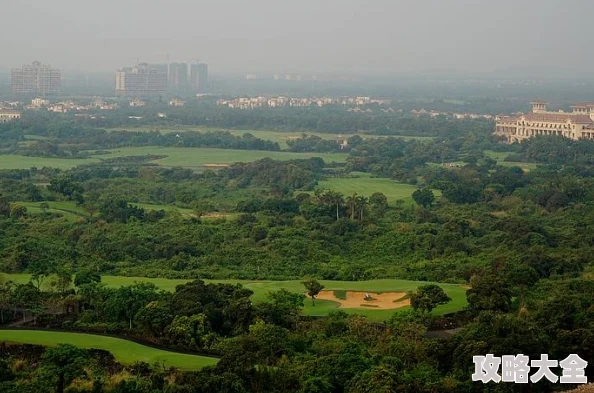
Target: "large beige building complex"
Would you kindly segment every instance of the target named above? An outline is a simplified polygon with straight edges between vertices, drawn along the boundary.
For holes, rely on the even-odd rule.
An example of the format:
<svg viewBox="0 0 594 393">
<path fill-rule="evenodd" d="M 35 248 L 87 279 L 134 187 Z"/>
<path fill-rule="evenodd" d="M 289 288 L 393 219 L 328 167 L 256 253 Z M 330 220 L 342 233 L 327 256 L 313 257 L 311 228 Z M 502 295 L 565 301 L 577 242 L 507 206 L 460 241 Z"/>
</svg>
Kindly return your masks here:
<svg viewBox="0 0 594 393">
<path fill-rule="evenodd" d="M 547 110 L 547 103 L 542 101 L 536 101 L 531 103 L 533 112 L 511 117 L 501 117 L 497 119 L 495 134 L 505 137 L 508 143 L 518 142 L 539 135 L 554 135 L 563 136 L 572 139 L 589 139 L 594 140 L 594 103 L 583 103 L 572 106 L 572 112 L 566 112 L 562 111 L 554 112 Z"/>
</svg>

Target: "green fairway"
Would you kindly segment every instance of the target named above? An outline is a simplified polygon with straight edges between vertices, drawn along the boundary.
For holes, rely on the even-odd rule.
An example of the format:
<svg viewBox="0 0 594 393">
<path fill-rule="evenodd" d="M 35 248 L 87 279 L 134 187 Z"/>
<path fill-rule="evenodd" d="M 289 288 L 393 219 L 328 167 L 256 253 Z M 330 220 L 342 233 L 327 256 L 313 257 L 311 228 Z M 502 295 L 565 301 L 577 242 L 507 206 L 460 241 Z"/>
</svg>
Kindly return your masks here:
<svg viewBox="0 0 594 393">
<path fill-rule="evenodd" d="M 325 290 L 373 292 L 379 293 L 386 292 L 406 292 L 414 290 L 421 285 L 427 284 L 427 282 L 391 279 L 380 279 L 367 281 L 335 281 L 321 280 Z M 306 293 L 301 280 L 279 281 L 220 280 L 204 280 L 205 282 L 220 283 L 242 284 L 254 292 L 252 299 L 256 302 L 264 301 L 268 292 L 284 289 L 296 293 Z M 149 282 L 155 284 L 158 288 L 168 291 L 173 291 L 177 285 L 183 284 L 191 280 L 175 279 L 110 276 L 103 276 L 101 281 L 109 287 L 114 288 L 131 285 L 137 282 Z M 466 298 L 466 289 L 457 284 L 439 284 L 452 299 L 450 303 L 439 306 L 432 312 L 436 315 L 445 314 L 461 310 L 467 305 Z M 324 316 L 338 309 L 340 303 L 328 300 L 317 300 L 315 307 L 308 298 L 305 303 L 304 314 L 315 316 Z M 362 314 L 375 321 L 384 321 L 399 310 L 393 309 L 352 308 L 340 308 L 348 314 Z M 26 274 L 6 274 L 6 277 L 16 283 L 25 283 L 29 281 L 30 275 Z"/>
<path fill-rule="evenodd" d="M 39 214 L 44 213 L 59 214 L 71 221 L 74 221 L 83 217 L 87 217 L 88 213 L 82 208 L 76 205 L 75 201 L 62 201 L 58 202 L 52 201 L 44 202 L 48 204 L 49 208 L 45 209 L 41 207 L 42 202 L 26 202 L 18 201 L 13 203 L 25 206 L 27 209 L 28 214 Z"/>
<path fill-rule="evenodd" d="M 332 178 L 318 183 L 318 188 L 325 189 L 330 189 L 341 193 L 346 197 L 355 194 L 369 197 L 376 192 L 380 192 L 387 196 L 389 206 L 394 206 L 397 200 L 403 200 L 406 202 L 412 202 L 412 193 L 419 188 L 416 186 L 405 184 L 386 178 L 371 178 L 368 174 L 354 173 L 360 177 L 348 178 Z M 437 196 L 439 193 L 435 191 L 434 192 Z"/>
<path fill-rule="evenodd" d="M 201 168 L 208 168 L 209 165 L 227 165 L 239 162 L 251 162 L 267 157 L 278 160 L 305 159 L 313 157 L 321 157 L 326 162 L 345 162 L 348 155 L 345 153 L 301 153 L 275 152 L 251 150 L 218 149 L 210 148 L 189 148 L 167 147 L 133 147 L 129 148 L 115 149 L 109 153 L 96 156 L 105 159 L 117 157 L 132 156 L 155 155 L 162 155 L 167 157 L 153 161 L 154 163 L 168 167 L 183 167 L 196 169 Z"/>
<path fill-rule="evenodd" d="M 42 331 L 0 330 L 0 341 L 31 344 L 47 346 L 55 346 L 59 344 L 71 344 L 81 348 L 106 350 L 113 354 L 117 361 L 125 365 L 129 365 L 138 362 L 146 362 L 150 364 L 159 363 L 189 371 L 198 370 L 204 367 L 216 365 L 217 359 L 208 357 L 171 352 L 153 348 L 122 339 L 89 334 Z"/>
<path fill-rule="evenodd" d="M 22 169 L 50 167 L 62 169 L 69 169 L 80 165 L 98 163 L 102 159 L 131 156 L 156 155 L 168 156 L 152 162 L 167 167 L 174 167 L 178 166 L 195 169 L 203 169 L 208 168 L 209 164 L 214 164 L 213 169 L 218 165 L 226 166 L 238 162 L 251 162 L 267 157 L 277 160 L 305 159 L 313 157 L 321 157 L 326 163 L 337 162 L 345 162 L 348 153 L 308 153 L 274 152 L 254 150 L 240 150 L 205 148 L 151 147 L 137 147 L 114 149 L 109 153 L 97 155 L 88 159 L 70 159 L 35 157 L 31 157 L 15 155 L 0 155 L 0 169 Z"/>
<path fill-rule="evenodd" d="M 40 169 L 44 167 L 50 167 L 62 169 L 69 169 L 84 164 L 90 164 L 98 162 L 100 161 L 96 159 L 68 159 L 56 158 L 34 157 L 15 155 L 0 155 L 0 169 L 28 169 L 34 167 Z"/>
</svg>

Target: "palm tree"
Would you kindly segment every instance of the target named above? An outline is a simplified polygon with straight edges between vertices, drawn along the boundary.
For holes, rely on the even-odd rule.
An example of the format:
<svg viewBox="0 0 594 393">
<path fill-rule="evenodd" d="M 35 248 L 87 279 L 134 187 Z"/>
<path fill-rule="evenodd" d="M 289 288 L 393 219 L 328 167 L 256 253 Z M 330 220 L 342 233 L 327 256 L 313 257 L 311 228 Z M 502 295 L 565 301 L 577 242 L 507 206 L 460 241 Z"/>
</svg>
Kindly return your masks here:
<svg viewBox="0 0 594 393">
<path fill-rule="evenodd" d="M 356 197 L 355 204 L 358 210 L 359 219 L 363 221 L 364 216 L 364 212 L 366 207 L 368 204 L 368 198 L 367 198 L 363 196 Z"/>
<path fill-rule="evenodd" d="M 357 193 L 355 193 L 351 196 L 347 197 L 346 201 L 349 211 L 349 218 L 354 220 L 355 219 L 356 207 Z"/>
<path fill-rule="evenodd" d="M 331 191 L 332 195 L 332 198 L 333 202 L 336 206 L 336 219 L 338 222 L 339 218 L 339 207 L 345 202 L 341 193 L 335 191 Z"/>
</svg>

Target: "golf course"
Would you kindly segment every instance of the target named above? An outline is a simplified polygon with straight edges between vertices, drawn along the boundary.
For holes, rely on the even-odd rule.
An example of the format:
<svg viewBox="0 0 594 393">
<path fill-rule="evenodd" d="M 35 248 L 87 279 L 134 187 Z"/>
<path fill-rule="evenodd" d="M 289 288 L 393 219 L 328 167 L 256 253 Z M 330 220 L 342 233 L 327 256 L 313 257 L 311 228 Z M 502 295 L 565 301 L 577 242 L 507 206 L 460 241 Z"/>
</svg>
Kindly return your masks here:
<svg viewBox="0 0 594 393">
<path fill-rule="evenodd" d="M 337 281 L 321 280 L 325 293 L 324 297 L 316 300 L 314 305 L 310 299 L 306 299 L 303 311 L 305 315 L 316 316 L 326 316 L 332 312 L 339 310 L 351 314 L 358 314 L 363 315 L 374 321 L 381 322 L 386 320 L 397 311 L 409 308 L 408 304 L 404 304 L 404 295 L 429 282 L 391 279 L 379 279 L 366 281 Z M 251 296 L 254 302 L 264 302 L 269 292 L 283 289 L 295 293 L 305 293 L 305 288 L 300 280 L 278 281 L 220 280 L 203 280 L 209 283 L 220 283 L 241 284 L 255 293 Z M 132 285 L 138 282 L 152 283 L 162 290 L 173 291 L 177 285 L 186 283 L 191 280 L 177 279 L 134 277 L 112 276 L 103 276 L 102 281 L 106 286 L 114 288 Z M 466 290 L 462 285 L 454 284 L 439 284 L 453 301 L 437 307 L 432 313 L 436 315 L 441 315 L 458 311 L 462 309 L 467 305 L 466 296 Z M 29 282 L 31 276 L 27 274 L 5 274 L 4 276 L 15 283 L 23 284 Z M 362 301 L 357 303 L 349 302 L 347 306 L 343 304 L 345 299 L 360 297 L 361 293 L 370 293 L 372 297 L 376 297 L 378 301 Z M 396 304 L 392 307 L 386 307 L 386 303 L 382 301 L 383 296 L 389 298 Z"/>
<path fill-rule="evenodd" d="M 355 194 L 369 198 L 373 193 L 378 192 L 383 193 L 386 197 L 390 206 L 395 206 L 399 200 L 409 203 L 413 201 L 412 196 L 413 192 L 417 190 L 417 186 L 407 184 L 386 178 L 376 178 L 367 173 L 357 172 L 352 172 L 353 177 L 334 178 L 330 178 L 318 182 L 318 188 L 332 190 L 341 193 L 346 197 Z M 437 197 L 442 194 L 437 190 L 432 190 Z"/>
</svg>

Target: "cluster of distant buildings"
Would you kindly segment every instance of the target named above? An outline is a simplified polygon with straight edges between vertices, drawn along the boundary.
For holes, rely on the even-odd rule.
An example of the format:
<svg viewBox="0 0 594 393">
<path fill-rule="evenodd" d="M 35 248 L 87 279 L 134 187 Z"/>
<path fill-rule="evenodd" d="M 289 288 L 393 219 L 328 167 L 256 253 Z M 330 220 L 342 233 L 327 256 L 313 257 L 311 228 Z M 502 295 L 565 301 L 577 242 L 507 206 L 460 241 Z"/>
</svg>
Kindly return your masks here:
<svg viewBox="0 0 594 393">
<path fill-rule="evenodd" d="M 203 93 L 208 90 L 208 65 L 204 63 L 189 64 L 185 63 L 155 64 L 140 63 L 134 66 L 123 68 L 117 71 L 115 75 L 115 92 L 117 97 L 155 97 L 162 96 L 168 93 L 176 94 Z M 61 92 L 61 71 L 38 61 L 24 65 L 20 68 L 13 68 L 11 74 L 11 87 L 13 95 L 43 97 L 59 96 Z"/>
<path fill-rule="evenodd" d="M 410 112 L 411 115 L 416 116 L 428 116 L 434 118 L 442 116 L 443 117 L 460 120 L 465 119 L 494 119 L 495 116 L 488 114 L 479 114 L 463 112 L 440 112 L 440 111 L 420 109 L 420 110 L 413 109 Z"/>
<path fill-rule="evenodd" d="M 4 102 L 0 102 L 0 124 L 15 120 L 20 119 L 22 115 L 21 112 L 15 109 L 19 107 L 23 104 L 17 101 L 11 102 L 6 101 Z"/>
<path fill-rule="evenodd" d="M 85 101 L 84 103 L 67 100 L 52 102 L 49 98 L 43 97 L 38 97 L 31 100 L 28 105 L 21 101 L 0 102 L 0 123 L 4 123 L 21 118 L 23 110 L 45 110 L 55 113 L 75 113 L 75 116 L 79 116 L 92 118 L 96 118 L 95 114 L 84 114 L 84 112 L 95 111 L 106 111 L 115 110 L 120 108 L 121 102 L 109 102 L 101 98 L 94 98 L 91 102 Z M 131 107 L 143 107 L 147 105 L 147 102 L 138 98 L 134 98 L 127 104 Z M 178 98 L 173 98 L 169 101 L 169 105 L 173 107 L 183 107 L 187 103 L 183 100 Z M 136 116 L 130 116 L 130 118 L 143 118 Z M 158 117 L 166 117 L 162 113 Z"/>
<path fill-rule="evenodd" d="M 387 100 L 373 99 L 370 97 L 338 97 L 340 98 L 326 97 L 292 98 L 281 96 L 276 97 L 241 97 L 229 100 L 222 99 L 217 101 L 217 106 L 225 106 L 234 109 L 253 109 L 267 107 L 271 108 L 288 107 L 308 107 L 314 105 L 320 107 L 328 105 L 359 106 L 363 106 L 375 104 L 384 105 L 391 103 Z"/>
<path fill-rule="evenodd" d="M 140 63 L 134 66 L 123 68 L 116 72 L 116 96 L 121 97 L 150 97 L 161 96 L 169 92 L 180 94 L 195 93 L 202 93 L 208 90 L 208 65 L 204 63 L 191 64 L 183 63 L 157 64 Z"/>
</svg>

